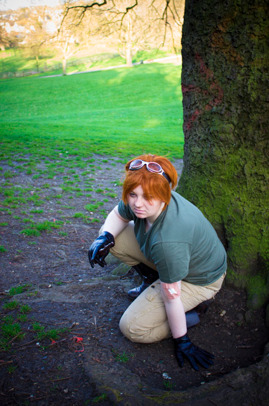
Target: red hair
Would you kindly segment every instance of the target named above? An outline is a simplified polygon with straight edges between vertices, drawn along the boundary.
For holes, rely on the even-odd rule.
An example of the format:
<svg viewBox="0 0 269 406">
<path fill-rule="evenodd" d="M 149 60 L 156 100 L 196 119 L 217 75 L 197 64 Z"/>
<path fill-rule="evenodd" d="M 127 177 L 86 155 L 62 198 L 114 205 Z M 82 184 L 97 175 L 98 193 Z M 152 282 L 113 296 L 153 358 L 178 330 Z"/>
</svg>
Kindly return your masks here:
<svg viewBox="0 0 269 406">
<path fill-rule="evenodd" d="M 122 199 L 125 204 L 129 203 L 127 197 L 129 193 L 133 191 L 136 187 L 141 186 L 144 192 L 145 196 L 148 200 L 157 199 L 165 202 L 164 210 L 169 203 L 171 198 L 171 190 L 177 185 L 177 171 L 170 161 L 165 157 L 148 154 L 146 155 L 141 155 L 131 160 L 125 165 L 126 175 L 123 185 L 122 195 Z M 148 171 L 145 165 L 140 169 L 133 171 L 129 170 L 130 163 L 136 159 L 140 159 L 149 162 L 156 162 L 161 165 L 164 171 L 170 178 L 171 182 L 169 183 L 167 179 L 162 175 Z"/>
</svg>

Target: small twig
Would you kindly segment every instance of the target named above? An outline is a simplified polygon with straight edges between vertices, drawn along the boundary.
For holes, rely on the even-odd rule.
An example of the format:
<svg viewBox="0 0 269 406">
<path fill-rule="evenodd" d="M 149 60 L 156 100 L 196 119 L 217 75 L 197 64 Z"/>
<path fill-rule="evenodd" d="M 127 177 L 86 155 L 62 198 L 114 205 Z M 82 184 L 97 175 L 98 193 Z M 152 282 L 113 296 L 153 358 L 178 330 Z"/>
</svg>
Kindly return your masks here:
<svg viewBox="0 0 269 406">
<path fill-rule="evenodd" d="M 61 262 L 60 264 L 50 265 L 51 268 L 56 268 L 63 265 Z"/>
<path fill-rule="evenodd" d="M 92 360 L 96 362 L 101 363 L 101 360 L 97 358 L 92 358 Z"/>
<path fill-rule="evenodd" d="M 11 339 L 8 343 L 8 346 L 10 344 L 18 338 L 22 333 L 20 331 L 18 334 Z"/>
<path fill-rule="evenodd" d="M 19 345 L 16 346 L 16 350 L 17 348 L 18 350 L 23 348 L 24 347 L 32 344 L 36 342 L 38 340 L 36 339 L 35 339 L 31 341 L 30 342 Z"/>
<path fill-rule="evenodd" d="M 218 404 L 213 401 L 214 400 L 208 399 L 214 406 L 218 406 Z"/>
<path fill-rule="evenodd" d="M 217 375 L 221 375 L 219 374 L 223 375 L 227 373 L 225 371 L 221 372 L 223 371 L 215 371 L 217 372 L 212 372 L 211 371 L 210 376 Z"/>
<path fill-rule="evenodd" d="M 9 361 L 6 361 L 0 360 L 0 367 L 2 365 L 9 364 L 13 363 L 13 360 Z"/>
<path fill-rule="evenodd" d="M 30 397 L 28 393 L 29 398 L 28 396 L 27 400 L 30 399 L 32 400 L 30 401 L 38 401 L 44 399 L 48 398 L 47 397 L 47 395 L 45 396 L 33 398 L 31 396 Z"/>
<path fill-rule="evenodd" d="M 49 382 L 56 382 L 66 380 L 71 379 L 71 376 L 68 377 L 55 379 L 56 380 L 52 380 Z"/>
<path fill-rule="evenodd" d="M 52 342 L 48 347 L 51 347 L 56 345 L 62 342 L 67 341 L 67 338 L 62 339 L 57 341 Z"/>
</svg>

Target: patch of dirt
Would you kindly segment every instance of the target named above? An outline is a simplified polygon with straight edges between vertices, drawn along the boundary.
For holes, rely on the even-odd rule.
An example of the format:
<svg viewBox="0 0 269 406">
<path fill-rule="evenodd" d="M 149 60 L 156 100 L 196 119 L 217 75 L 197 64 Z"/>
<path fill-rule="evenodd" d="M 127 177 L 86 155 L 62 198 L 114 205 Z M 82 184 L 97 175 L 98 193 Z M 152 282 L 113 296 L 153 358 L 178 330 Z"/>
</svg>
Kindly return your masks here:
<svg viewBox="0 0 269 406">
<path fill-rule="evenodd" d="M 109 257 L 107 268 L 96 267 L 92 270 L 88 262 L 87 251 L 107 213 L 114 207 L 120 197 L 124 163 L 117 159 L 97 156 L 88 164 L 89 173 L 85 174 L 85 168 L 73 165 L 74 161 L 69 158 L 72 167 L 65 166 L 68 158 L 60 156 L 56 167 L 52 178 L 49 169 L 50 162 L 38 162 L 30 175 L 23 168 L 31 158 L 24 156 L 25 161 L 2 162 L 2 194 L 0 244 L 4 248 L 1 253 L 0 288 L 1 295 L 0 370 L 0 401 L 2 405 L 50 405 L 125 404 L 123 393 L 135 396 L 138 392 L 148 396 L 146 401 L 130 400 L 128 404 L 157 404 L 155 396 L 170 396 L 170 404 L 174 404 L 171 397 L 173 393 L 186 393 L 191 388 L 201 388 L 208 383 L 217 382 L 228 374 L 259 362 L 262 358 L 268 335 L 262 311 L 247 310 L 245 293 L 225 285 L 201 319 L 201 323 L 188 331 L 193 342 L 215 355 L 215 364 L 209 369 L 196 372 L 186 363 L 182 370 L 178 367 L 173 350 L 173 341 L 169 339 L 155 344 L 143 345 L 130 342 L 119 331 L 118 324 L 121 316 L 130 303 L 126 292 L 141 282 L 137 275 L 122 276 L 129 270 Z M 28 236 L 21 232 L 32 225 L 47 220 L 54 224 L 62 223 L 60 228 L 54 228 L 37 236 Z M 22 336 L 19 332 L 8 339 L 4 327 L 12 316 L 12 323 L 20 324 Z M 10 193 L 3 193 L 15 186 L 15 196 L 20 200 L 6 201 Z M 12 287 L 24 287 L 24 292 L 11 296 L 9 292 Z M 101 201 L 104 205 L 97 207 L 85 209 L 87 204 L 95 204 Z M 60 334 L 57 338 L 44 334 L 53 330 Z M 183 162 L 179 160 L 174 163 L 180 174 Z M 71 185 L 73 189 L 63 191 L 63 185 Z M 241 385 L 247 384 L 247 378 L 243 378 Z M 5 173 L 13 175 L 10 179 Z M 34 195 L 40 199 L 31 199 Z M 12 301 L 16 307 L 12 310 Z"/>
</svg>

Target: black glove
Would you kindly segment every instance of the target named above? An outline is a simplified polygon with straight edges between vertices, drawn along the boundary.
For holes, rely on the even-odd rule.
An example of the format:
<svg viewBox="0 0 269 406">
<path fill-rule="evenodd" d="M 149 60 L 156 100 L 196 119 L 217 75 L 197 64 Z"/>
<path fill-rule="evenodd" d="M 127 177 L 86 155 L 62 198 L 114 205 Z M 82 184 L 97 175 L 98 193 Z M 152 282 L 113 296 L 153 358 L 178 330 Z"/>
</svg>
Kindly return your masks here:
<svg viewBox="0 0 269 406">
<path fill-rule="evenodd" d="M 105 258 L 108 254 L 109 253 L 109 249 L 115 245 L 115 241 L 113 236 L 110 232 L 105 231 L 93 242 L 88 252 L 89 261 L 91 265 L 92 268 L 94 268 L 94 264 L 96 263 L 103 267 L 106 265 Z"/>
<path fill-rule="evenodd" d="M 206 351 L 194 345 L 190 340 L 187 334 L 179 338 L 174 339 L 175 344 L 176 356 L 180 367 L 183 367 L 184 363 L 184 358 L 188 359 L 192 367 L 197 371 L 199 370 L 197 363 L 201 365 L 206 368 L 213 364 L 214 355 L 213 355 Z"/>
</svg>

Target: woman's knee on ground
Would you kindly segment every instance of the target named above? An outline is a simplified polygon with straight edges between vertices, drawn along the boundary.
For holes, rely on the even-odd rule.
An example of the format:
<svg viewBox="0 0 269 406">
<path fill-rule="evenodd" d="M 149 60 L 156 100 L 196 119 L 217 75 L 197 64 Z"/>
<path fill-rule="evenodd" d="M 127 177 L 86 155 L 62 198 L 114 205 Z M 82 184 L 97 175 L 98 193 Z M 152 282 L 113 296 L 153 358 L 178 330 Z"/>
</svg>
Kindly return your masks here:
<svg viewBox="0 0 269 406">
<path fill-rule="evenodd" d="M 137 341 L 133 339 L 133 335 L 131 331 L 131 328 L 132 322 L 129 318 L 126 312 L 122 315 L 122 316 L 119 323 L 119 327 L 123 335 L 131 341 L 135 341 L 133 342 Z"/>
<path fill-rule="evenodd" d="M 122 316 L 119 323 L 119 327 L 123 335 L 128 339 L 133 342 L 140 343 L 146 343 L 147 341 L 147 337 L 149 333 L 149 331 L 147 331 L 143 328 L 139 328 L 139 326 L 137 323 L 137 319 L 132 317 L 132 315 L 130 312 L 126 311 Z"/>
</svg>

